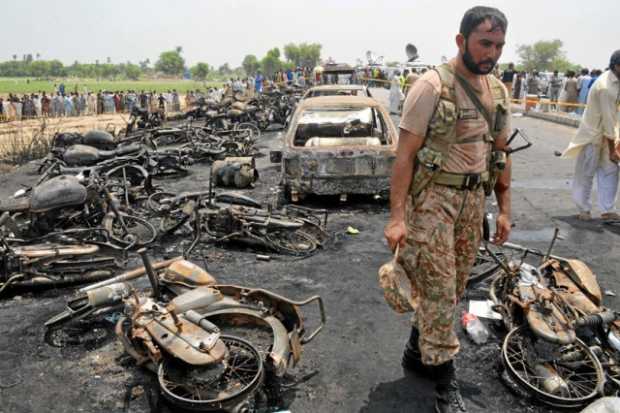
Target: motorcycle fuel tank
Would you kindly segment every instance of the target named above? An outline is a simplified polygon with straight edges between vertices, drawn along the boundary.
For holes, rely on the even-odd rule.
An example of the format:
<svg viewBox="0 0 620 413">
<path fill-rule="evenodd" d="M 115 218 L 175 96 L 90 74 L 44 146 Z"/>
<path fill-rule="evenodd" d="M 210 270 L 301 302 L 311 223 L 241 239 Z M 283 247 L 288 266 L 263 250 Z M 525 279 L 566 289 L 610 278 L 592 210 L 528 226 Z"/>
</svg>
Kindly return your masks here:
<svg viewBox="0 0 620 413">
<path fill-rule="evenodd" d="M 51 179 L 35 187 L 33 190 L 31 201 L 31 208 L 33 212 L 43 212 L 59 208 L 83 204 L 87 198 L 87 190 L 79 181 L 77 177 L 68 175 L 63 175 Z"/>
</svg>

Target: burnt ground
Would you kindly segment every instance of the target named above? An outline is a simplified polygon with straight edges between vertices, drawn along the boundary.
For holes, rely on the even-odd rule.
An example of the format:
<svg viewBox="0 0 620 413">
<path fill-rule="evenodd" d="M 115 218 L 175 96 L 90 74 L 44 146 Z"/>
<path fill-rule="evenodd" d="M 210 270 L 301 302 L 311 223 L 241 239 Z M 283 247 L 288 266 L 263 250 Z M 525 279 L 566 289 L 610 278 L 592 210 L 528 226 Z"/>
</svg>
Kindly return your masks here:
<svg viewBox="0 0 620 413">
<path fill-rule="evenodd" d="M 408 316 L 394 314 L 385 303 L 377 281 L 377 268 L 391 258 L 381 233 L 389 215 L 386 202 L 361 197 L 342 204 L 331 198 L 309 200 L 310 206 L 325 207 L 330 210 L 329 229 L 334 236 L 327 248 L 314 256 L 298 261 L 277 257 L 269 262 L 256 261 L 254 253 L 241 247 L 231 250 L 212 248 L 201 251 L 195 262 L 204 265 L 221 282 L 263 287 L 297 300 L 319 293 L 325 301 L 328 317 L 324 331 L 306 347 L 300 365 L 290 371 L 297 380 L 316 374 L 285 395 L 286 406 L 293 412 L 390 412 L 432 411 L 432 384 L 426 379 L 405 374 L 400 366 L 400 356 L 409 332 Z M 134 365 L 111 334 L 111 321 L 103 320 L 84 329 L 83 343 L 63 348 L 51 347 L 44 339 L 43 323 L 62 309 L 70 290 L 56 290 L 37 295 L 27 294 L 0 301 L 0 412 L 140 412 L 159 411 L 154 407 L 156 396 L 151 376 Z M 525 128 L 534 141 L 534 147 L 514 157 L 513 221 L 516 225 L 510 241 L 540 248 L 547 246 L 555 226 L 560 228 L 564 239 L 556 244 L 555 253 L 567 257 L 577 257 L 587 262 L 597 274 L 603 289 L 620 293 L 620 284 L 616 272 L 620 259 L 620 231 L 597 222 L 579 223 L 572 216 L 575 212 L 570 197 L 569 184 L 573 163 L 553 156 L 553 152 L 565 148 L 574 129 L 528 118 L 513 118 L 513 127 Z M 458 358 L 459 374 L 465 399 L 471 412 L 543 412 L 549 410 L 512 394 L 499 380 L 498 367 L 501 331 L 492 327 L 493 339 L 481 348 L 469 341 L 459 326 L 462 350 Z M 16 172 L 0 176 L 0 196 L 7 196 L 36 178 L 27 164 Z M 191 175 L 179 181 L 162 181 L 161 185 L 176 191 L 204 188 L 208 183 L 207 167 L 194 166 Z M 249 192 L 263 199 L 277 184 L 277 169 L 264 157 L 258 160 L 261 178 L 256 188 Z M 262 139 L 262 145 L 270 149 L 278 146 L 277 133 L 268 133 Z M 607 296 L 606 304 L 620 309 L 619 298 Z M 316 311 L 307 310 L 309 327 L 316 324 Z M 358 229 L 359 235 L 346 235 L 348 225 Z"/>
</svg>

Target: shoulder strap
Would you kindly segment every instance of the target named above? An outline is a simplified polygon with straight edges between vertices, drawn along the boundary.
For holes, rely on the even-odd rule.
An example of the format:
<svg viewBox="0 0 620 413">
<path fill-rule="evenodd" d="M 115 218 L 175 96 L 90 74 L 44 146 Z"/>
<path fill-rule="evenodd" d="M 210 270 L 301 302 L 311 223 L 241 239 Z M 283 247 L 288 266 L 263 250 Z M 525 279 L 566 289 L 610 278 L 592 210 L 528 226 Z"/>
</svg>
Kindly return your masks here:
<svg viewBox="0 0 620 413">
<path fill-rule="evenodd" d="M 489 130 L 489 133 L 493 134 L 493 122 L 492 117 L 488 110 L 481 102 L 473 88 L 465 78 L 460 74 L 455 72 L 456 79 L 457 79 L 472 102 L 483 116 L 487 122 Z"/>
<path fill-rule="evenodd" d="M 455 103 L 454 86 L 454 73 L 452 68 L 447 64 L 443 64 L 433 69 L 438 75 L 440 79 L 441 84 L 441 88 L 440 99 L 444 99 Z"/>
</svg>

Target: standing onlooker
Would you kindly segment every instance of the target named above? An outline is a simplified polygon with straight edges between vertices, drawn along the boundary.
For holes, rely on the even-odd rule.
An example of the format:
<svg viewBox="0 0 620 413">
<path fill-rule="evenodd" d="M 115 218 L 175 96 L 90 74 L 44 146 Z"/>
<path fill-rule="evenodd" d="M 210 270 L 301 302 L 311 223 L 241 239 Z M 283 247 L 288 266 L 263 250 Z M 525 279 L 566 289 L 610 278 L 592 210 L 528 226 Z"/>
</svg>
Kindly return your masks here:
<svg viewBox="0 0 620 413">
<path fill-rule="evenodd" d="M 588 86 L 590 82 L 591 78 L 589 70 L 585 68 L 581 70 L 581 75 L 579 78 L 577 86 L 579 94 L 578 99 L 578 103 L 585 105 L 587 100 L 588 90 Z M 579 107 L 576 112 L 581 115 L 585 112 L 583 107 Z"/>
<path fill-rule="evenodd" d="M 46 92 L 42 92 L 41 103 L 42 112 L 42 116 L 47 117 L 49 116 L 50 108 L 50 99 L 46 96 Z"/>
<path fill-rule="evenodd" d="M 540 84 L 538 72 L 534 71 L 531 71 L 527 79 L 527 94 L 534 95 L 539 95 L 540 91 Z"/>
<path fill-rule="evenodd" d="M 76 92 L 75 92 L 70 95 L 72 95 L 71 100 L 73 108 L 72 109 L 72 115 L 75 116 L 80 116 L 79 99 L 78 93 Z"/>
<path fill-rule="evenodd" d="M 389 108 L 390 114 L 396 115 L 400 113 L 400 104 L 403 97 L 403 93 L 401 92 L 400 81 L 400 74 L 398 70 L 393 73 L 390 85 L 390 91 L 389 98 L 390 104 Z"/>
<path fill-rule="evenodd" d="M 409 91 L 413 87 L 415 83 L 419 78 L 419 76 L 416 70 L 417 69 L 412 69 L 410 73 L 406 76 L 405 83 L 403 92 L 405 96 L 406 97 Z"/>
<path fill-rule="evenodd" d="M 101 90 L 99 90 L 96 97 L 96 111 L 97 115 L 102 114 L 104 111 L 104 99 Z"/>
<path fill-rule="evenodd" d="M 87 105 L 86 98 L 83 92 L 79 96 L 79 109 L 80 113 L 85 114 L 87 113 Z"/>
<path fill-rule="evenodd" d="M 512 98 L 516 100 L 520 100 L 522 97 L 522 89 L 524 86 L 524 76 L 523 72 L 518 72 L 516 76 L 516 78 L 514 82 L 514 86 L 512 96 Z"/>
<path fill-rule="evenodd" d="M 176 89 L 173 89 L 171 96 L 172 101 L 173 111 L 178 112 L 180 112 L 180 100 L 178 92 L 177 93 Z"/>
<path fill-rule="evenodd" d="M 591 196 L 594 175 L 597 181 L 598 205 L 602 212 L 601 218 L 605 220 L 619 220 L 620 216 L 615 210 L 615 204 L 618 187 L 620 152 L 620 146 L 618 130 L 618 106 L 620 102 L 620 50 L 616 50 L 611 56 L 609 70 L 598 78 L 587 96 L 587 105 L 577 133 L 564 153 L 562 157 L 569 158 L 577 157 L 572 188 L 573 199 L 579 210 L 578 218 L 582 220 L 590 220 L 592 216 L 591 211 L 592 207 Z"/>
<path fill-rule="evenodd" d="M 602 71 L 597 69 L 594 69 L 592 72 L 591 79 L 589 83 L 588 84 L 588 91 L 590 90 L 597 79 L 602 73 Z"/>
<path fill-rule="evenodd" d="M 509 63 L 507 69 L 502 73 L 501 80 L 507 89 L 510 97 L 512 94 L 513 83 L 515 75 L 514 63 Z"/>
<path fill-rule="evenodd" d="M 121 110 L 121 99 L 119 94 L 118 91 L 115 91 L 113 98 L 115 110 L 116 113 L 122 113 Z"/>
<path fill-rule="evenodd" d="M 158 108 L 161 114 L 163 114 L 165 113 L 165 109 L 166 99 L 162 93 L 160 93 L 158 99 Z"/>
<path fill-rule="evenodd" d="M 567 77 L 564 87 L 564 89 L 566 92 L 566 97 L 565 99 L 568 104 L 565 109 L 566 112 L 573 112 L 575 108 L 573 105 L 577 103 L 578 99 L 578 92 L 577 81 L 575 77 L 575 71 L 567 71 L 566 75 Z"/>
<path fill-rule="evenodd" d="M 14 96 L 14 100 L 13 102 L 15 110 L 15 116 L 16 120 L 21 120 L 22 118 L 22 113 L 23 105 L 21 100 L 16 96 Z"/>
<path fill-rule="evenodd" d="M 562 88 L 562 79 L 559 75 L 558 70 L 554 70 L 552 75 L 549 81 L 549 96 L 552 103 L 552 109 L 557 111 L 558 109 L 557 103 L 559 98 L 560 92 Z"/>
<path fill-rule="evenodd" d="M 255 89 L 256 93 L 262 93 L 263 89 L 263 81 L 264 79 L 262 73 L 259 71 L 258 70 L 255 80 Z"/>
<path fill-rule="evenodd" d="M 4 118 L 3 99 L 0 95 L 0 121 L 4 121 L 5 120 Z"/>
<path fill-rule="evenodd" d="M 65 95 L 64 98 L 64 113 L 66 117 L 72 116 L 73 114 L 73 103 L 72 105 L 71 97 L 69 95 Z"/>
</svg>

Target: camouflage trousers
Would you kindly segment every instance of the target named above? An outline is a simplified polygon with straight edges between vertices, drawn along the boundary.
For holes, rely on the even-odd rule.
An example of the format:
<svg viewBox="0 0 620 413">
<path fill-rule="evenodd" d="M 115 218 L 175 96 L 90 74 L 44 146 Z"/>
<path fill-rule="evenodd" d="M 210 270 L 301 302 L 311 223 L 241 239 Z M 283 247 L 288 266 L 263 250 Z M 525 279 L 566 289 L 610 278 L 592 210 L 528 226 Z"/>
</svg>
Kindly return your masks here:
<svg viewBox="0 0 620 413">
<path fill-rule="evenodd" d="M 481 238 L 481 229 L 484 212 L 485 195 L 482 188 L 475 190 L 462 190 L 451 187 L 431 184 L 413 201 L 407 204 L 407 244 L 399 254 L 399 260 L 418 296 L 418 301 L 413 319 L 420 332 L 419 346 L 422 356 L 422 362 L 427 365 L 437 365 L 453 359 L 459 350 L 459 342 L 455 332 L 456 306 L 464 292 L 468 276 L 474 263 Z"/>
</svg>

